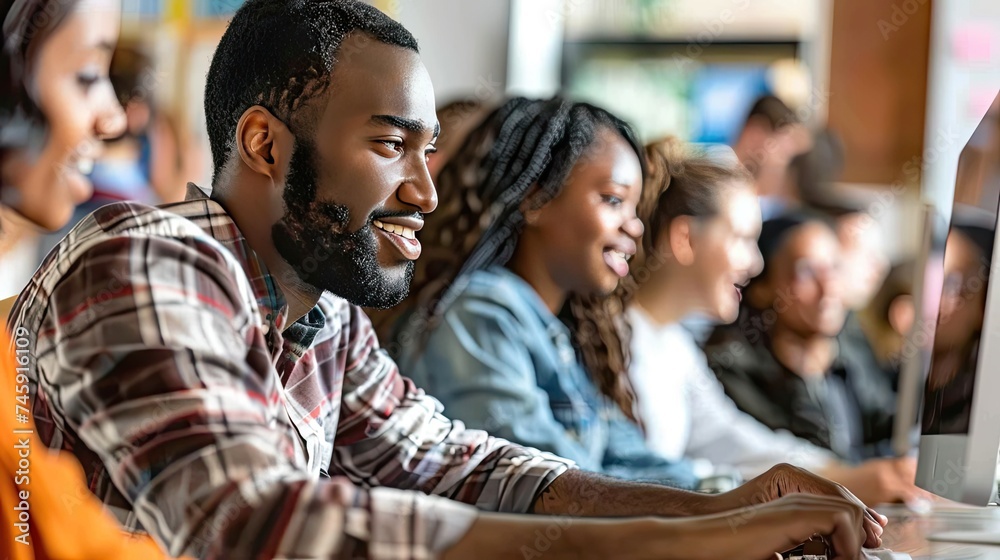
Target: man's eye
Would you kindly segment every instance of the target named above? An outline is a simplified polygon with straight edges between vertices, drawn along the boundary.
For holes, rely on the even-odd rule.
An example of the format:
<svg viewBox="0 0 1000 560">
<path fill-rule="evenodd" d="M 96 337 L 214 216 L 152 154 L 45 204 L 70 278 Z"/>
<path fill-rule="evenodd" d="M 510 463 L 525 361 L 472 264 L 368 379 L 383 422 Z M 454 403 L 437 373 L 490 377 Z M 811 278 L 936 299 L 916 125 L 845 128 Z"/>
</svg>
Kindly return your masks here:
<svg viewBox="0 0 1000 560">
<path fill-rule="evenodd" d="M 380 144 L 381 143 L 390 149 L 398 152 L 402 150 L 402 142 L 394 140 L 379 140 Z"/>
</svg>

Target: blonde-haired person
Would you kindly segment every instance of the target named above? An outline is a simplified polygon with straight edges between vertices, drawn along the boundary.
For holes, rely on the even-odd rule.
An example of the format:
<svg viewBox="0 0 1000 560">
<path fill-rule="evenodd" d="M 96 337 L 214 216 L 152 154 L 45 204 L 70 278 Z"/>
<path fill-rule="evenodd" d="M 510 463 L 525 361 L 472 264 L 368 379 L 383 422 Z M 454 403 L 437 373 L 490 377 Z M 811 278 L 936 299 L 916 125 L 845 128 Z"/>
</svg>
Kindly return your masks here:
<svg viewBox="0 0 1000 560">
<path fill-rule="evenodd" d="M 702 476 L 733 468 L 745 477 L 755 476 L 779 463 L 787 462 L 806 468 L 844 484 L 863 500 L 872 504 L 910 497 L 915 489 L 905 477 L 909 460 L 877 460 L 853 468 L 842 463 L 830 452 L 784 432 L 775 432 L 737 408 L 708 367 L 705 356 L 692 334 L 681 325 L 681 320 L 698 313 L 717 323 L 733 323 L 739 312 L 743 288 L 763 267 L 757 243 L 761 230 L 761 212 L 751 176 L 729 151 L 711 154 L 689 147 L 671 137 L 646 146 L 649 170 L 638 212 L 645 225 L 641 256 L 632 265 L 633 294 L 627 313 L 632 331 L 630 376 L 639 396 L 639 407 L 649 445 L 669 459 L 685 457 L 699 462 Z"/>
<path fill-rule="evenodd" d="M 110 55 L 119 33 L 120 6 L 116 0 L 0 0 L 3 28 L 0 73 L 3 77 L 0 93 L 0 175 L 0 203 L 42 229 L 58 229 L 69 219 L 75 205 L 90 196 L 90 185 L 80 170 L 95 153 L 101 137 L 119 132 L 125 120 L 107 78 Z M 33 334 L 18 329 L 9 340 L 7 331 L 0 329 L 0 500 L 0 558 L 18 560 L 158 559 L 167 557 L 150 537 L 127 535 L 101 507 L 85 486 L 80 466 L 68 455 L 50 453 L 29 416 L 30 400 L 27 377 L 21 370 L 33 357 L 24 352 L 24 342 Z"/>
</svg>

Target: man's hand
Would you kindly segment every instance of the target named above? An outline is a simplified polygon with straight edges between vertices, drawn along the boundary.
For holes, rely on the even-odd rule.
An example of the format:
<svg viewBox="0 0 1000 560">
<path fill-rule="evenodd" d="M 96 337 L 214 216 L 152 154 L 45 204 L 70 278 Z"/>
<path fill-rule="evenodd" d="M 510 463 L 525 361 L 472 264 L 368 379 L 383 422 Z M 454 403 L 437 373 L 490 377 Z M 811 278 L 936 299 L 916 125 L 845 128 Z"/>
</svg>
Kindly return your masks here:
<svg viewBox="0 0 1000 560">
<path fill-rule="evenodd" d="M 832 558 L 836 560 L 859 560 L 866 536 L 863 527 L 865 517 L 864 508 L 843 498 L 800 493 L 789 495 L 758 505 L 713 515 L 669 518 L 646 517 L 618 519 L 554 518 L 540 515 L 518 516 L 482 513 L 465 536 L 442 556 L 445 560 L 471 558 L 486 560 L 517 557 L 543 557 L 553 560 L 607 559 L 634 560 L 714 560 L 725 558 L 772 560 L 777 553 L 789 550 L 817 535 L 822 535 L 833 550 Z"/>
<path fill-rule="evenodd" d="M 832 548 L 832 560 L 855 560 L 860 558 L 863 544 L 867 544 L 865 530 L 861 528 L 867 521 L 864 508 L 844 498 L 801 493 L 784 496 L 764 504 L 725 515 L 729 531 L 713 536 L 708 534 L 703 546 L 706 550 L 700 557 L 713 558 L 739 558 L 772 559 L 779 553 L 792 549 L 816 535 L 822 535 Z"/>
<path fill-rule="evenodd" d="M 763 474 L 732 491 L 719 496 L 720 501 L 717 505 L 725 510 L 729 510 L 758 505 L 795 494 L 809 494 L 839 498 L 856 507 L 863 522 L 858 529 L 863 528 L 866 538 L 864 542 L 867 547 L 877 547 L 881 545 L 881 535 L 887 519 L 868 507 L 850 491 L 842 485 L 791 465 L 782 464 L 774 467 Z"/>
<path fill-rule="evenodd" d="M 571 470 L 559 476 L 535 503 L 535 515 L 521 516 L 481 513 L 469 532 L 444 555 L 444 559 L 476 557 L 485 560 L 533 555 L 544 549 L 545 558 L 553 560 L 571 559 L 704 560 L 723 558 L 773 559 L 775 553 L 790 550 L 819 533 L 833 547 L 835 560 L 855 560 L 860 557 L 862 545 L 878 546 L 885 519 L 872 511 L 841 486 L 794 467 L 778 466 L 731 493 L 712 496 L 612 479 L 591 473 Z"/>
</svg>

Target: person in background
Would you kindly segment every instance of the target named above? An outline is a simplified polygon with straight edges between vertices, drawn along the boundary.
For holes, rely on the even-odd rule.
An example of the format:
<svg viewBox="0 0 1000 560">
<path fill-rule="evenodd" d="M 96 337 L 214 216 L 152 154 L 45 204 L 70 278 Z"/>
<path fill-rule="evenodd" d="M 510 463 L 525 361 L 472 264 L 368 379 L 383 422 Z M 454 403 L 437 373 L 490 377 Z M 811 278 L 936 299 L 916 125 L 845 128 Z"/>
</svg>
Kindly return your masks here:
<svg viewBox="0 0 1000 560">
<path fill-rule="evenodd" d="M 864 308 L 882 285 L 888 273 L 890 264 L 886 251 L 885 242 L 880 224 L 863 207 L 845 202 L 847 196 L 835 187 L 844 169 L 845 157 L 842 142 L 834 130 L 824 129 L 813 135 L 809 150 L 794 157 L 790 163 L 786 179 L 790 200 L 795 202 L 788 207 L 804 207 L 830 216 L 834 223 L 841 249 L 842 260 L 841 267 L 845 276 L 851 280 L 843 284 L 843 299 L 849 310 L 855 312 Z"/>
<path fill-rule="evenodd" d="M 100 138 L 120 133 L 125 121 L 107 76 L 111 50 L 119 35 L 120 14 L 117 0 L 58 1 L 42 0 L 0 0 L 0 19 L 3 23 L 0 57 L 0 134 L 0 175 L 3 191 L 2 204 L 41 228 L 56 229 L 69 219 L 75 204 L 89 196 L 90 186 L 80 171 L 84 158 L 98 155 Z M 165 554 L 149 536 L 128 536 L 86 488 L 81 468 L 69 454 L 49 454 L 28 413 L 35 395 L 27 390 L 26 366 L 34 357 L 25 351 L 31 333 L 16 329 L 11 340 L 5 328 L 0 330 L 0 467 L 0 557 L 12 560 L 48 559 L 69 560 L 138 560 L 167 558 Z"/>
<path fill-rule="evenodd" d="M 845 278 L 849 279 L 844 288 L 844 303 L 851 312 L 857 312 L 866 307 L 883 284 L 889 272 L 891 264 L 885 249 L 886 245 L 880 226 L 874 217 L 862 210 L 849 210 L 836 218 L 835 226 L 842 253 L 842 261 L 841 265 Z"/>
<path fill-rule="evenodd" d="M 775 95 L 769 94 L 760 97 L 751 105 L 745 124 L 732 147 L 738 159 L 752 175 L 759 202 L 762 218 L 766 220 L 780 215 L 802 204 L 798 181 L 799 172 L 792 168 L 792 163 L 800 164 L 807 160 L 802 157 L 811 151 L 813 139 L 812 135 L 793 110 Z M 685 319 L 684 326 L 694 332 L 698 341 L 703 344 L 711 332 L 711 321 L 696 315 Z"/>
<path fill-rule="evenodd" d="M 779 462 L 790 462 L 844 484 L 864 500 L 882 503 L 905 498 L 912 482 L 899 479 L 893 461 L 870 461 L 855 469 L 840 461 L 833 453 L 783 431 L 774 431 L 737 408 L 707 365 L 705 357 L 690 331 L 681 326 L 681 319 L 697 312 L 717 323 L 730 323 L 737 318 L 744 287 L 761 269 L 761 256 L 756 244 L 761 226 L 760 212 L 751 177 L 737 160 L 710 156 L 686 147 L 672 138 L 646 145 L 649 171 L 638 213 L 646 226 L 639 257 L 632 262 L 628 288 L 633 294 L 627 313 L 632 332 L 630 376 L 639 396 L 639 409 L 648 445 L 669 459 L 692 458 L 705 476 L 734 469 L 746 477 L 756 476 Z"/>
<path fill-rule="evenodd" d="M 858 313 L 859 322 L 868 340 L 870 341 L 877 360 L 889 379 L 898 379 L 900 369 L 906 355 L 905 342 L 906 338 L 916 323 L 913 295 L 913 283 L 916 273 L 915 262 L 907 261 L 893 266 L 879 290 L 865 308 Z"/>
<path fill-rule="evenodd" d="M 931 367 L 926 381 L 922 425 L 924 434 L 967 434 L 969 428 L 977 359 L 985 314 L 986 292 L 989 280 L 995 233 L 991 221 L 984 224 L 971 220 L 956 211 L 947 239 L 944 257 L 944 275 L 937 328 L 934 335 Z"/>
<path fill-rule="evenodd" d="M 47 61 L 51 70 L 69 65 L 69 60 L 55 60 L 61 55 L 49 54 L 52 60 L 42 61 L 27 54 L 25 44 L 41 45 L 46 32 L 56 28 L 45 15 L 41 25 L 16 22 L 24 11 L 49 2 L 30 3 L 4 0 L 4 8 L 14 16 L 6 22 L 4 34 L 6 51 L 0 89 L 6 114 L 0 133 L 0 149 L 6 153 L 0 172 L 0 214 L 4 222 L 4 234 L 0 240 L 0 299 L 16 294 L 28 279 L 38 263 L 39 232 L 56 231 L 68 223 L 76 205 L 86 201 L 93 189 L 85 176 L 91 168 L 100 145 L 97 141 L 81 141 L 67 133 L 46 139 L 51 132 L 34 124 L 43 121 L 42 105 L 53 123 L 65 124 L 55 130 L 78 130 L 85 127 L 72 101 L 79 103 L 95 91 L 104 95 L 102 88 L 111 86 L 97 80 L 107 77 L 107 70 L 89 61 L 76 60 L 77 74 L 67 74 L 67 83 L 51 83 L 47 89 L 28 93 L 24 82 L 34 71 L 35 64 Z M 117 121 L 101 125 L 103 130 L 114 130 L 118 135 L 124 121 L 120 110 L 113 114 Z M 4 314 L 9 305 L 0 303 L 0 313 Z"/>
<path fill-rule="evenodd" d="M 780 212 L 785 206 L 796 199 L 796 193 L 789 188 L 787 177 L 789 165 L 793 158 L 808 151 L 811 146 L 811 139 L 807 130 L 800 122 L 794 111 L 774 95 L 765 95 L 756 100 L 749 110 L 745 125 L 734 143 L 733 148 L 739 160 L 752 174 L 757 193 L 761 198 L 762 213 L 765 219 Z"/>
<path fill-rule="evenodd" d="M 811 134 L 804 150 L 793 157 L 788 164 L 784 179 L 783 191 L 787 194 L 786 199 L 798 206 L 804 205 L 821 210 L 829 209 L 834 213 L 842 210 L 842 197 L 835 189 L 834 183 L 841 177 L 845 163 L 845 155 L 843 143 L 838 134 L 831 129 L 822 129 Z"/>
<path fill-rule="evenodd" d="M 35 389 L 32 409 L 46 445 L 72 450 L 82 461 L 92 488 L 130 528 L 149 531 L 172 552 L 212 558 L 506 558 L 527 553 L 557 514 L 602 519 L 576 519 L 544 546 L 546 554 L 570 558 L 770 557 L 819 533 L 827 535 L 837 556 L 858 559 L 862 544 L 878 545 L 884 522 L 845 489 L 787 466 L 771 470 L 750 489 L 710 496 L 613 480 L 572 468 L 572 462 L 472 430 L 440 414 L 440 404 L 405 378 L 380 346 L 360 306 L 388 307 L 403 299 L 420 245 L 414 234 L 437 201 L 425 162 L 437 132 L 433 88 L 412 34 L 369 4 L 351 0 L 309 1 L 247 0 L 236 12 L 213 55 L 204 98 L 214 166 L 211 198 L 192 184 L 184 202 L 159 208 L 128 202 L 107 205 L 89 216 L 55 248 L 16 303 L 9 326 L 28 330 L 28 381 Z"/>
<path fill-rule="evenodd" d="M 40 234 L 44 232 L 34 223 L 24 218 L 11 209 L 0 204 L 0 221 L 3 225 L 0 237 L 0 320 L 6 317 L 15 296 L 27 283 L 38 261 L 38 250 Z"/>
<path fill-rule="evenodd" d="M 187 178 L 201 176 L 201 154 L 204 148 L 182 131 L 170 116 L 156 101 L 157 89 L 163 87 L 150 59 L 138 44 L 118 46 L 113 58 L 110 76 L 126 113 L 128 124 L 122 136 L 108 141 L 103 155 L 95 164 L 92 177 L 95 187 L 94 202 L 109 203 L 124 200 L 132 200 L 152 204 L 179 202 L 184 199 Z"/>
<path fill-rule="evenodd" d="M 101 157 L 95 159 L 88 177 L 94 188 L 92 198 L 77 207 L 70 222 L 61 230 L 42 239 L 38 252 L 39 261 L 62 239 L 77 222 L 98 208 L 107 204 L 128 200 L 151 204 L 171 203 L 183 200 L 188 178 L 202 176 L 201 167 L 202 154 L 206 149 L 191 138 L 184 138 L 167 113 L 157 106 L 155 99 L 156 89 L 167 86 L 159 82 L 151 61 L 138 45 L 119 44 L 113 54 L 109 78 L 125 111 L 127 125 L 121 135 L 104 141 Z"/>
<path fill-rule="evenodd" d="M 855 362 L 852 355 L 840 352 L 837 336 L 842 330 L 846 316 L 841 269 L 841 251 L 835 232 L 825 220 L 805 214 L 792 214 L 764 222 L 758 245 L 765 261 L 763 273 L 748 285 L 737 322 L 717 328 L 704 347 L 710 365 L 725 388 L 727 395 L 742 409 L 772 429 L 788 431 L 832 452 L 845 461 L 852 462 L 890 454 L 887 444 L 892 431 L 895 402 L 880 375 Z M 908 470 L 901 473 L 902 481 L 914 479 Z M 901 468 L 915 465 L 910 461 L 900 463 Z"/>
<path fill-rule="evenodd" d="M 840 355 L 850 356 L 860 370 L 883 375 L 885 382 L 878 385 L 889 392 L 884 398 L 894 399 L 899 376 L 883 367 L 866 332 L 860 323 L 858 315 L 869 303 L 885 280 L 890 265 L 880 224 L 861 205 L 852 205 L 842 191 L 838 191 L 835 184 L 844 169 L 844 150 L 840 138 L 834 131 L 827 129 L 815 133 L 810 150 L 795 157 L 790 164 L 788 176 L 789 192 L 796 193 L 796 205 L 829 216 L 835 228 L 839 242 L 841 259 L 839 267 L 844 279 L 842 283 L 842 298 L 847 309 L 844 325 L 837 337 Z"/>
</svg>

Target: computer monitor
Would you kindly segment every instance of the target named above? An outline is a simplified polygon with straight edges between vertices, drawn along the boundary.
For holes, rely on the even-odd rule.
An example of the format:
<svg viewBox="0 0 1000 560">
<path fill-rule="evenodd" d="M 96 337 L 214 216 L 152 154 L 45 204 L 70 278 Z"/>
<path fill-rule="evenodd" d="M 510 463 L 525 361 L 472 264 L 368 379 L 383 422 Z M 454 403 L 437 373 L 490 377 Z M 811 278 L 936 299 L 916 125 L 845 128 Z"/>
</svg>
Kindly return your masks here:
<svg viewBox="0 0 1000 560">
<path fill-rule="evenodd" d="M 933 252 L 928 262 L 928 270 L 939 267 L 941 282 L 925 282 L 925 289 L 938 291 L 938 315 L 930 347 L 930 362 L 924 385 L 917 485 L 944 498 L 975 505 L 986 505 L 995 499 L 997 463 L 1000 452 L 1000 408 L 996 399 L 1000 394 L 1000 282 L 992 282 L 990 271 L 1000 265 L 1000 251 L 996 251 L 998 210 L 1000 206 L 1000 97 L 996 100 L 960 154 L 951 219 L 942 260 L 936 261 Z"/>
</svg>

